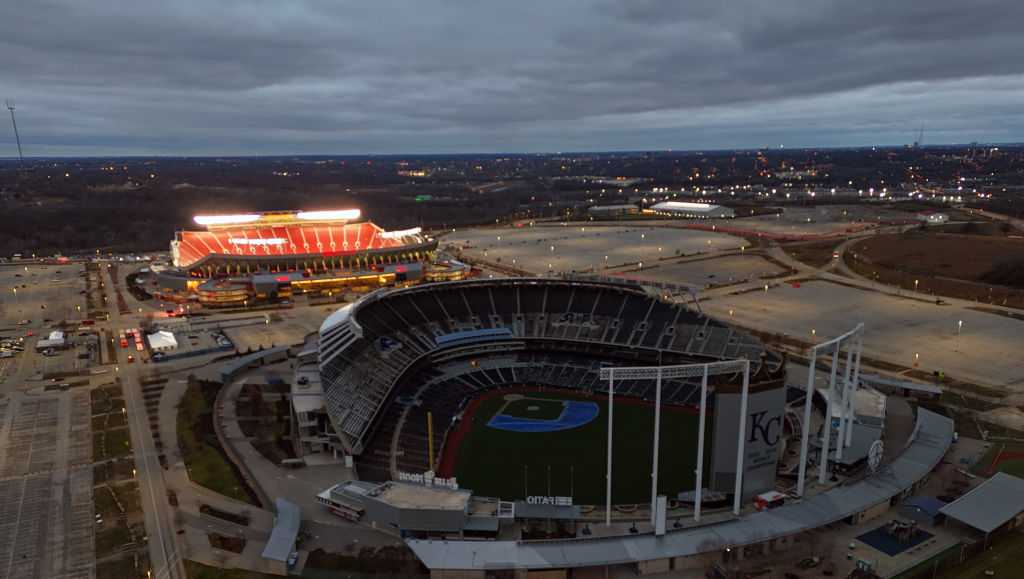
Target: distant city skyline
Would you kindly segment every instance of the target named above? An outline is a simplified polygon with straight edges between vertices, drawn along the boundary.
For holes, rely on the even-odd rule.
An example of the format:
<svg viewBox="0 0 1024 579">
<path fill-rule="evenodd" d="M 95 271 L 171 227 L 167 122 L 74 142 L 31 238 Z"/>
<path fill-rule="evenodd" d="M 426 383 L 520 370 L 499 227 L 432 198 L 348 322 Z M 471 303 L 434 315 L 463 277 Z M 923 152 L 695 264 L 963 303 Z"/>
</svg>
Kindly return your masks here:
<svg viewBox="0 0 1024 579">
<path fill-rule="evenodd" d="M 1006 0 L 916 3 L 875 1 L 823 5 L 809 1 L 680 3 L 584 1 L 479 4 L 463 2 L 342 4 L 256 2 L 211 6 L 194 0 L 148 6 L 128 2 L 28 4 L 0 19 L 5 58 L 0 66 L 0 98 L 15 102 L 25 156 L 181 156 L 520 153 L 895 146 L 913 143 L 923 126 L 925 144 L 1024 142 L 1019 96 L 1024 93 L 1023 35 L 1024 5 Z M 9 117 L 0 122 L 0 158 L 17 155 Z"/>
</svg>

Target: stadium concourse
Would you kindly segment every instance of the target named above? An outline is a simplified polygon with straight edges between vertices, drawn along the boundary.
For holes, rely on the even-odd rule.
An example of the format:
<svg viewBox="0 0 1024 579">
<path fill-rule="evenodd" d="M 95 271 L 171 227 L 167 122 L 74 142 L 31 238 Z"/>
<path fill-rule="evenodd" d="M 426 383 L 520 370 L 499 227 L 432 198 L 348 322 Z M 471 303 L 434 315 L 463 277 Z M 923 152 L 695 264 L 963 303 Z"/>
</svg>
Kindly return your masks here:
<svg viewBox="0 0 1024 579">
<path fill-rule="evenodd" d="M 887 427 L 886 416 L 862 415 L 855 388 L 846 432 L 855 442 L 841 453 L 846 388 L 859 373 L 859 356 L 838 356 L 841 348 L 853 354 L 859 341 L 819 344 L 844 370 L 832 372 L 830 391 L 819 391 L 813 371 L 808 387 L 786 387 L 785 360 L 751 336 L 628 282 L 546 278 L 507 278 L 430 284 L 375 292 L 332 313 L 299 355 L 295 379 L 307 396 L 292 396 L 299 425 L 316 425 L 302 435 L 312 450 L 350 459 L 360 480 L 342 481 L 318 494 L 317 500 L 335 515 L 401 536 L 436 577 L 483 577 L 499 569 L 546 570 L 565 577 L 571 568 L 627 566 L 640 573 L 701 568 L 708 552 L 723 561 L 790 548 L 806 533 L 842 520 L 854 525 L 880 516 L 922 486 L 951 445 L 953 421 L 923 409 L 902 414 L 910 424 L 885 456 L 873 442 Z M 700 367 L 736 368 L 749 363 L 749 374 L 708 372 L 707 418 L 702 511 L 693 476 L 700 450 L 696 420 L 702 395 Z M 654 381 L 630 377 L 607 381 L 608 370 L 684 368 L 697 370 Z M 802 445 L 816 476 L 798 486 L 794 458 Z M 661 472 L 652 490 L 651 470 L 655 459 Z M 651 400 L 662 403 L 659 428 Z M 654 431 L 661 433 L 661 448 L 649 440 Z M 608 405 L 610 384 L 615 383 L 615 404 Z M 614 474 L 606 489 L 605 466 Z M 860 325 L 848 334 L 860 341 Z"/>
<path fill-rule="evenodd" d="M 469 273 L 469 267 L 457 262 L 434 263 L 437 242 L 421 232 L 420 228 L 386 231 L 370 221 L 362 221 L 359 209 L 316 211 L 285 211 L 229 215 L 201 215 L 194 218 L 195 223 L 203 227 L 201 231 L 179 231 L 171 243 L 171 267 L 154 266 L 156 293 L 163 299 L 174 301 L 196 300 L 207 307 L 227 307 L 288 300 L 293 292 L 324 293 L 349 290 L 368 291 L 379 287 L 412 283 L 423 280 L 460 279 Z"/>
</svg>

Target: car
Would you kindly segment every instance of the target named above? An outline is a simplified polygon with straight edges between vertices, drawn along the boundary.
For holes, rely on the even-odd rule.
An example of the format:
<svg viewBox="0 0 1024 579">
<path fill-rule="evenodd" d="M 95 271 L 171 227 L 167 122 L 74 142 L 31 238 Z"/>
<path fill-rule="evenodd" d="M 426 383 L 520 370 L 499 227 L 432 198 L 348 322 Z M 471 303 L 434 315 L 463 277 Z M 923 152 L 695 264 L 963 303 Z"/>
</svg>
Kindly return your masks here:
<svg viewBox="0 0 1024 579">
<path fill-rule="evenodd" d="M 133 363 L 135 359 L 133 355 L 129 355 L 127 359 L 128 364 L 129 363 Z"/>
<path fill-rule="evenodd" d="M 290 569 L 296 565 L 298 559 L 298 555 L 297 551 L 292 551 L 287 559 L 287 565 Z"/>
<path fill-rule="evenodd" d="M 307 376 L 301 376 L 297 379 L 297 383 L 300 385 L 305 385 L 309 383 L 309 380 Z"/>
<path fill-rule="evenodd" d="M 20 326 L 27 325 L 32 321 L 28 319 L 23 319 L 16 323 Z"/>
</svg>

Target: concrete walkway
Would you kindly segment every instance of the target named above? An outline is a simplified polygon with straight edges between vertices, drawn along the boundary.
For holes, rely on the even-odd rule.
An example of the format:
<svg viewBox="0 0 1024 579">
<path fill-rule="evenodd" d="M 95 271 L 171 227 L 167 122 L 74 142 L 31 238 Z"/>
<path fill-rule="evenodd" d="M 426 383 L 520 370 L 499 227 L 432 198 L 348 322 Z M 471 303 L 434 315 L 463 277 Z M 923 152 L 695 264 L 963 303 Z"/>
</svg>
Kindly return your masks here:
<svg viewBox="0 0 1024 579">
<path fill-rule="evenodd" d="M 223 389 L 221 416 L 225 445 L 231 446 L 232 450 L 246 466 L 264 493 L 272 499 L 284 498 L 299 506 L 304 528 L 312 534 L 311 542 L 304 545 L 304 550 L 322 547 L 329 551 L 340 552 L 353 545 L 383 546 L 397 543 L 397 539 L 362 525 L 352 523 L 331 514 L 316 499 L 317 494 L 337 483 L 355 478 L 354 473 L 339 463 L 303 467 L 298 469 L 283 468 L 275 464 L 258 452 L 241 430 L 237 420 L 237 404 L 238 396 L 247 380 L 244 375 Z"/>
<path fill-rule="evenodd" d="M 164 475 L 168 490 L 175 492 L 178 502 L 174 517 L 174 527 L 185 532 L 179 536 L 183 543 L 182 557 L 213 566 L 244 569 L 267 573 L 273 572 L 272 566 L 262 558 L 261 554 L 274 523 L 274 513 L 256 506 L 232 499 L 201 486 L 191 481 L 177 444 L 177 408 L 187 389 L 187 381 L 181 378 L 172 378 L 167 383 L 160 400 L 159 411 L 160 436 L 163 441 L 167 465 Z M 206 535 L 209 531 L 231 536 L 244 536 L 248 541 L 242 553 L 232 553 L 212 548 Z M 245 526 L 202 514 L 199 508 L 204 504 L 223 511 L 249 517 L 250 524 Z"/>
</svg>

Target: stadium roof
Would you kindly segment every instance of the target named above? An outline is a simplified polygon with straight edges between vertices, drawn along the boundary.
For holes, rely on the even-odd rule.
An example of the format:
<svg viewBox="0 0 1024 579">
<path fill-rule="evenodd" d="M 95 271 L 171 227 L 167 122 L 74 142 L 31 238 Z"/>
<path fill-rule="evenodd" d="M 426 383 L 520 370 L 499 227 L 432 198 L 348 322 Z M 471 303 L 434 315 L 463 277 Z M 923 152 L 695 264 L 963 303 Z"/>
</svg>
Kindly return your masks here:
<svg viewBox="0 0 1024 579">
<path fill-rule="evenodd" d="M 328 315 L 322 323 L 318 332 L 322 333 L 346 321 L 350 318 L 353 308 L 353 304 L 347 304 Z"/>
<path fill-rule="evenodd" d="M 952 443 L 953 420 L 919 408 L 915 437 L 903 452 L 873 475 L 848 486 L 836 488 L 772 510 L 754 513 L 724 523 L 672 531 L 659 538 L 652 533 L 611 537 L 528 542 L 506 541 L 457 541 L 407 540 L 408 545 L 429 569 L 471 569 L 476 570 L 512 568 L 543 569 L 620 564 L 649 560 L 692 555 L 767 541 L 774 538 L 788 536 L 835 522 L 887 500 L 903 491 L 925 476 L 937 465 Z"/>
<path fill-rule="evenodd" d="M 713 211 L 721 208 L 721 206 L 707 203 L 681 202 L 677 201 L 664 201 L 651 206 L 651 209 L 658 211 L 684 211 L 698 213 L 704 213 Z"/>
<path fill-rule="evenodd" d="M 275 503 L 277 512 L 273 529 L 262 554 L 263 558 L 285 562 L 294 548 L 300 526 L 301 513 L 298 506 L 284 498 L 276 498 Z"/>
<path fill-rule="evenodd" d="M 985 533 L 990 533 L 1024 511 L 1024 479 L 1019 478 L 1005 473 L 999 472 L 955 501 L 941 508 L 939 512 L 947 516 Z"/>
</svg>

